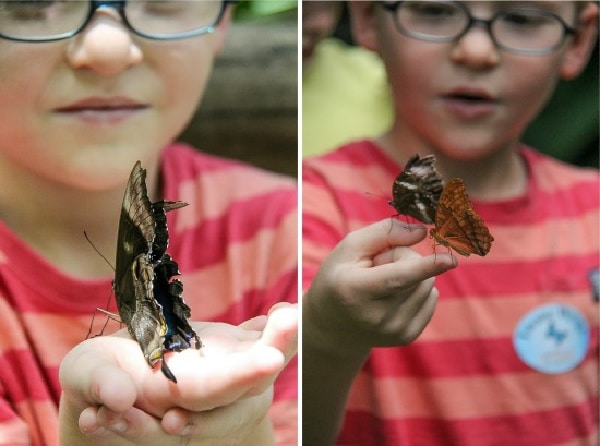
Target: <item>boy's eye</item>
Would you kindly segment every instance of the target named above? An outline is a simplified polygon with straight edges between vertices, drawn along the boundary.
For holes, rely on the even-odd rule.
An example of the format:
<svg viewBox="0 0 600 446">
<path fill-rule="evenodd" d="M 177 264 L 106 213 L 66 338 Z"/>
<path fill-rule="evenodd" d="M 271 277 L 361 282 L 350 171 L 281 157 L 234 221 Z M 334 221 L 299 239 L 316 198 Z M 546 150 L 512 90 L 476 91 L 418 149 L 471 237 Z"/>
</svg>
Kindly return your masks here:
<svg viewBox="0 0 600 446">
<path fill-rule="evenodd" d="M 56 0 L 4 0 L 0 1 L 0 5 L 5 9 L 9 9 L 12 7 L 16 8 L 16 9 L 29 7 L 34 8 L 43 8 L 47 7 L 56 2 Z"/>
<path fill-rule="evenodd" d="M 411 14 L 428 18 L 433 18 L 442 19 L 454 16 L 460 12 L 457 7 L 445 2 L 409 2 L 408 9 Z"/>
<path fill-rule="evenodd" d="M 506 12 L 502 17 L 502 21 L 513 26 L 534 27 L 553 23 L 551 19 L 541 13 L 531 12 L 512 11 L 510 12 Z"/>
<path fill-rule="evenodd" d="M 167 14 L 175 12 L 181 10 L 184 2 L 180 1 L 168 0 L 134 0 L 129 2 L 132 3 L 132 6 L 139 6 L 143 7 L 144 11 L 151 14 Z"/>
<path fill-rule="evenodd" d="M 0 2 L 0 15 L 4 15 L 16 20 L 36 20 L 43 19 L 46 15 L 46 11 L 56 2 L 53 0 L 9 0 Z"/>
<path fill-rule="evenodd" d="M 56 23 L 73 14 L 79 14 L 82 9 L 85 11 L 88 6 L 87 2 L 80 0 L 5 0 L 0 2 L 0 20 L 18 23 L 19 22 L 35 21 Z"/>
</svg>

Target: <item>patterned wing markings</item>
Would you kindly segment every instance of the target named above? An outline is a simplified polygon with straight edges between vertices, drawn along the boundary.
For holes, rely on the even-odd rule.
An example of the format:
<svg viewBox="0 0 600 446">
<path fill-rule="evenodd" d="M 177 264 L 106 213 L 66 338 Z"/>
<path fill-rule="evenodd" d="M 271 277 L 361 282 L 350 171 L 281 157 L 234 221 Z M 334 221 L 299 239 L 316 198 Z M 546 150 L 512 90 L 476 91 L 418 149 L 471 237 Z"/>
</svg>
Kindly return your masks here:
<svg viewBox="0 0 600 446">
<path fill-rule="evenodd" d="M 138 161 L 133 168 L 124 196 L 119 225 L 115 281 L 114 286 L 119 314 L 123 323 L 127 325 L 130 334 L 139 344 L 147 362 L 151 367 L 161 360 L 161 370 L 166 377 L 176 383 L 176 379 L 164 360 L 165 351 L 180 351 L 187 348 L 201 348 L 202 344 L 199 338 L 188 322 L 191 310 L 181 297 L 183 286 L 180 280 L 172 278 L 179 275 L 178 265 L 166 252 L 168 244 L 168 234 L 166 212 L 186 206 L 188 203 L 161 201 L 153 203 L 148 198 L 145 182 L 146 172 Z"/>
<path fill-rule="evenodd" d="M 435 227 L 430 230 L 430 235 L 435 241 L 464 256 L 472 254 L 483 256 L 487 255 L 490 250 L 493 238 L 489 230 L 473 209 L 464 183 L 461 179 L 456 178 L 445 185 L 435 213 Z"/>
<path fill-rule="evenodd" d="M 434 165 L 435 159 L 434 155 L 430 155 L 422 157 L 416 155 L 409 159 L 404 170 L 398 175 L 393 184 L 392 193 L 393 199 L 389 203 L 398 213 L 398 215 L 405 215 L 413 217 L 421 221 L 426 224 L 433 224 L 435 220 L 435 211 L 443 189 L 443 182 L 440 173 L 436 170 Z"/>
</svg>

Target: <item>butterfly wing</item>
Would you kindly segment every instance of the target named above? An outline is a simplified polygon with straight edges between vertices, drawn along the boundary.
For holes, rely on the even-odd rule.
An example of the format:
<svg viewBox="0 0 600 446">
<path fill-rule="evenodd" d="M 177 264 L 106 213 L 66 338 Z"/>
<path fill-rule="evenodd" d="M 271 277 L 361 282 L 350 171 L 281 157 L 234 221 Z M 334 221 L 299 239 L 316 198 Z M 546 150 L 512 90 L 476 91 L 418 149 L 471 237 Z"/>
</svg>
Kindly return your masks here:
<svg viewBox="0 0 600 446">
<path fill-rule="evenodd" d="M 154 297 L 155 290 L 153 285 L 155 277 L 155 270 L 153 265 L 149 263 L 146 255 L 139 255 L 133 262 L 131 267 L 135 292 L 135 298 L 128 324 L 128 330 L 131 335 L 138 343 L 148 364 L 152 367 L 158 361 L 164 359 L 164 340 L 167 330 L 167 326 L 160 307 Z M 161 369 L 167 378 L 175 382 L 177 381 L 163 360 Z M 129 305 L 125 306 L 129 312 Z"/>
<path fill-rule="evenodd" d="M 454 179 L 446 185 L 441 196 L 436 213 L 435 228 L 430 231 L 431 236 L 439 243 L 444 245 L 465 256 L 472 254 L 484 256 L 489 252 L 493 238 L 482 220 L 473 210 L 463 181 L 459 179 Z"/>
<path fill-rule="evenodd" d="M 152 260 L 152 251 L 156 236 L 156 225 L 153 207 L 147 195 L 145 180 L 146 172 L 138 161 L 132 170 L 124 196 L 119 225 L 116 267 L 115 290 L 118 310 L 122 321 L 127 325 L 130 335 L 138 342 L 148 364 L 152 366 L 164 357 L 164 337 L 167 331 L 167 326 L 160 306 L 154 297 L 154 286 L 155 272 Z M 163 360 L 161 369 L 167 378 L 175 382 L 177 381 Z"/>
<path fill-rule="evenodd" d="M 470 209 L 460 216 L 450 216 L 445 220 L 445 224 L 439 229 L 432 229 L 430 233 L 437 242 L 450 248 L 462 255 L 467 256 L 474 254 L 484 256 L 489 252 L 493 238 L 489 230 L 483 223 L 479 216 Z"/>
<path fill-rule="evenodd" d="M 421 158 L 416 155 L 408 161 L 404 171 L 400 173 L 394 182 L 392 190 L 393 200 L 389 202 L 396 210 L 399 214 L 411 216 L 427 224 L 433 224 L 435 219 L 435 210 L 439 201 L 443 188 L 443 182 L 441 176 L 434 166 L 435 158 L 432 154 Z"/>
<path fill-rule="evenodd" d="M 198 336 L 188 322 L 191 312 L 190 307 L 186 304 L 181 296 L 183 289 L 182 281 L 172 278 L 179 274 L 178 264 L 170 258 L 169 254 L 165 254 L 155 269 L 154 289 L 155 297 L 162 307 L 167 329 L 165 336 L 164 345 L 165 349 L 171 351 L 180 351 L 187 348 L 193 347 L 197 349 L 201 348 L 202 344 Z"/>
<path fill-rule="evenodd" d="M 153 258 L 155 262 L 154 294 L 156 299 L 161 306 L 167 327 L 164 344 L 165 349 L 179 351 L 192 346 L 192 339 L 195 348 L 199 349 L 202 345 L 199 338 L 188 322 L 191 313 L 190 309 L 181 296 L 183 289 L 182 281 L 171 278 L 180 274 L 178 264 L 165 252 L 168 245 L 168 231 L 166 213 L 172 210 L 187 206 L 185 202 L 160 201 L 152 204 L 156 225 L 156 235 L 153 245 Z"/>
<path fill-rule="evenodd" d="M 188 205 L 188 203 L 177 201 L 159 201 L 151 204 L 151 208 L 155 224 L 155 236 L 152 245 L 152 259 L 154 263 L 158 263 L 165 253 L 168 246 L 169 237 L 168 232 L 166 213 L 170 211 L 184 207 Z"/>
<path fill-rule="evenodd" d="M 132 314 L 135 310 L 136 294 L 140 292 L 136 288 L 136 283 L 139 278 L 139 270 L 136 275 L 138 256 L 146 256 L 150 254 L 155 236 L 155 224 L 150 202 L 147 196 L 145 181 L 146 171 L 141 168 L 141 164 L 138 160 L 131 173 L 123 199 L 120 217 L 118 235 L 115 276 L 115 290 L 117 305 L 122 321 L 128 325 Z"/>
<path fill-rule="evenodd" d="M 164 360 L 165 351 L 179 351 L 192 346 L 198 349 L 202 345 L 200 340 L 188 322 L 191 312 L 189 307 L 181 297 L 183 286 L 180 280 L 172 278 L 179 274 L 178 266 L 166 252 L 169 240 L 166 213 L 187 205 L 183 202 L 161 201 L 152 204 L 148 197 L 145 183 L 146 173 L 138 160 L 133 169 L 124 196 L 119 226 L 116 268 L 115 290 L 119 312 L 123 322 L 127 324 L 129 333 L 139 344 L 148 363 L 152 366 L 158 361 L 162 361 L 161 368 L 164 375 L 173 382 L 178 382 Z"/>
<path fill-rule="evenodd" d="M 458 224 L 464 231 L 466 240 L 468 240 L 468 245 L 473 253 L 483 257 L 488 254 L 491 248 L 491 243 L 494 240 L 489 230 L 480 217 L 475 212 L 472 208 L 465 211 L 462 219 L 458 219 Z"/>
</svg>

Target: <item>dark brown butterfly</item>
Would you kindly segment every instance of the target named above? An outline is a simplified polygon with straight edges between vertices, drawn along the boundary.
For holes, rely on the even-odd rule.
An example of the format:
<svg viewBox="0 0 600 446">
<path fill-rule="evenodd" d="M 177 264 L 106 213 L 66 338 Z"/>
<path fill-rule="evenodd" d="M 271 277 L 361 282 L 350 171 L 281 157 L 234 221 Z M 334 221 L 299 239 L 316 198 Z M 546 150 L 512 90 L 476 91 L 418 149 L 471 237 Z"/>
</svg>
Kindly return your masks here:
<svg viewBox="0 0 600 446">
<path fill-rule="evenodd" d="M 392 192 L 393 199 L 388 203 L 401 215 L 411 216 L 421 221 L 426 224 L 433 224 L 435 219 L 435 211 L 443 189 L 443 182 L 440 173 L 435 169 L 434 165 L 435 159 L 434 155 L 429 155 L 422 158 L 416 155 L 409 159 L 404 170 L 398 175 L 394 182 Z"/>
<path fill-rule="evenodd" d="M 138 161 L 132 170 L 124 196 L 119 225 L 116 267 L 115 290 L 117 305 L 121 321 L 127 325 L 130 335 L 138 342 L 149 365 L 153 366 L 158 361 L 162 361 L 161 370 L 165 376 L 173 382 L 178 382 L 164 360 L 165 351 L 179 351 L 192 347 L 199 349 L 202 343 L 188 322 L 191 312 L 189 307 L 181 297 L 183 286 L 181 281 L 172 277 L 179 275 L 178 264 L 166 253 L 168 238 L 166 212 L 186 206 L 185 202 L 159 201 L 152 204 L 148 198 L 145 181 L 146 172 Z"/>
<path fill-rule="evenodd" d="M 435 214 L 435 227 L 430 230 L 431 237 L 437 242 L 465 256 L 472 254 L 483 256 L 487 255 L 490 249 L 493 238 L 489 230 L 472 208 L 464 182 L 457 177 L 445 185 Z"/>
</svg>

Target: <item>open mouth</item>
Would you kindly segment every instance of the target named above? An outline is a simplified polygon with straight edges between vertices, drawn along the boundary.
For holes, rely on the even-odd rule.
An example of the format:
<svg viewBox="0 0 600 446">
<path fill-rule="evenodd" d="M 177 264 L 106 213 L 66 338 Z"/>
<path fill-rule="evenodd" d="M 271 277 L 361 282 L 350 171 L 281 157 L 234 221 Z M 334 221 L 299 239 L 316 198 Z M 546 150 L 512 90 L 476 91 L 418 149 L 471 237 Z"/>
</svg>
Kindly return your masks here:
<svg viewBox="0 0 600 446">
<path fill-rule="evenodd" d="M 491 95 L 484 91 L 476 91 L 456 90 L 448 93 L 444 95 L 445 98 L 450 100 L 461 101 L 469 103 L 496 103 L 495 99 Z"/>
<path fill-rule="evenodd" d="M 494 97 L 485 91 L 479 90 L 473 90 L 461 89 L 448 92 L 442 96 L 445 106 L 452 114 L 461 118 L 465 118 L 469 119 L 482 117 L 491 113 L 496 109 L 498 102 Z"/>
<path fill-rule="evenodd" d="M 494 102 L 490 97 L 480 95 L 472 94 L 452 94 L 445 97 L 454 100 L 464 101 L 469 102 L 479 103 Z"/>
</svg>

